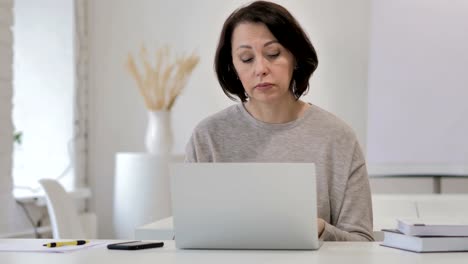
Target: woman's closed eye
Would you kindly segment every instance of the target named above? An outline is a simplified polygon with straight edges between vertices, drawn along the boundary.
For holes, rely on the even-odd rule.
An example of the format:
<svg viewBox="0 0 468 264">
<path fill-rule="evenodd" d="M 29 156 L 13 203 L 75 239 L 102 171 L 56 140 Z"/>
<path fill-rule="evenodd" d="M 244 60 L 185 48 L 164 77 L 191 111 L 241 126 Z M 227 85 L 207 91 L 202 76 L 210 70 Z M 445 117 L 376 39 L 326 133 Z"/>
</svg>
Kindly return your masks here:
<svg viewBox="0 0 468 264">
<path fill-rule="evenodd" d="M 241 58 L 241 61 L 244 63 L 248 63 L 252 61 L 254 59 L 250 57 L 247 58 Z"/>
<path fill-rule="evenodd" d="M 275 52 L 277 53 L 271 53 L 267 55 L 269 58 L 277 58 L 280 54 L 280 52 Z"/>
<path fill-rule="evenodd" d="M 271 59 L 275 59 L 275 58 L 279 57 L 280 53 L 281 52 L 276 52 L 272 53 L 266 54 L 267 57 Z M 247 57 L 245 58 L 241 58 L 241 61 L 244 63 L 249 63 L 253 61 L 253 57 Z"/>
</svg>

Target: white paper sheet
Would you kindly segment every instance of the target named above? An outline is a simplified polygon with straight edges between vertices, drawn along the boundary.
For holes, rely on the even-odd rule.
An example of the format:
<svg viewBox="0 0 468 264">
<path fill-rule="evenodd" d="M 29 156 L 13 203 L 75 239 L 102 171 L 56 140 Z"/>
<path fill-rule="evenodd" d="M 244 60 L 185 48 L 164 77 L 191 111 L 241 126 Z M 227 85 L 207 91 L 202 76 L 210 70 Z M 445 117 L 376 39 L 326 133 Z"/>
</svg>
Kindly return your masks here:
<svg viewBox="0 0 468 264">
<path fill-rule="evenodd" d="M 91 241 L 85 245 L 75 246 L 64 246 L 60 247 L 50 248 L 43 246 L 43 244 L 52 242 L 54 241 L 34 240 L 15 240 L 17 239 L 9 241 L 4 241 L 0 242 L 0 252 L 32 252 L 55 253 L 65 253 L 89 249 L 94 247 L 101 246 L 105 245 L 106 243 L 102 241 Z"/>
</svg>

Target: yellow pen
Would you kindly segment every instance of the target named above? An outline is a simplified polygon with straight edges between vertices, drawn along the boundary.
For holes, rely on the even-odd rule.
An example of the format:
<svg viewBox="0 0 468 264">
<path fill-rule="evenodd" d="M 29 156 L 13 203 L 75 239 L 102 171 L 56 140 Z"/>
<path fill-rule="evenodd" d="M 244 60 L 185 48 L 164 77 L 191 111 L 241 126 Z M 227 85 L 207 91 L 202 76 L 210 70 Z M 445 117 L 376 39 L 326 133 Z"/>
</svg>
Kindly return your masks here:
<svg viewBox="0 0 468 264">
<path fill-rule="evenodd" d="M 87 240 L 73 240 L 75 241 L 71 241 L 53 242 L 45 244 L 42 245 L 48 247 L 50 248 L 53 247 L 58 247 L 72 245 L 83 245 L 90 242 Z"/>
</svg>

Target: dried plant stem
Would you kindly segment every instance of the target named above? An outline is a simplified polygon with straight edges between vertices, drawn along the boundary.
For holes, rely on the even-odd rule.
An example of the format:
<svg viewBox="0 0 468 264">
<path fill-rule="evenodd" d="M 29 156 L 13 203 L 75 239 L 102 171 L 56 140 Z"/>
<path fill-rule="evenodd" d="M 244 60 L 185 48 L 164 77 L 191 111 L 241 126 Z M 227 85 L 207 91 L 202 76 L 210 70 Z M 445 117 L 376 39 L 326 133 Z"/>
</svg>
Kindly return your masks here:
<svg viewBox="0 0 468 264">
<path fill-rule="evenodd" d="M 127 60 L 127 68 L 130 73 L 133 77 L 137 83 L 138 89 L 140 93 L 143 97 L 145 102 L 146 107 L 149 108 L 151 107 L 151 103 L 148 97 L 146 96 L 145 91 L 145 85 L 143 80 L 140 74 L 139 73 L 133 58 L 130 54 Z"/>
<path fill-rule="evenodd" d="M 174 63 L 170 63 L 170 55 L 169 48 L 165 47 L 157 50 L 155 54 L 155 67 L 153 67 L 148 59 L 148 53 L 144 45 L 140 51 L 140 57 L 142 61 L 144 70 L 144 76 L 139 72 L 133 56 L 130 53 L 127 59 L 126 68 L 136 82 L 140 93 L 143 97 L 147 108 L 152 111 L 165 110 L 171 110 L 177 97 L 179 96 L 184 88 L 191 73 L 199 62 L 199 57 L 194 53 L 187 57 L 184 56 L 178 57 Z"/>
</svg>

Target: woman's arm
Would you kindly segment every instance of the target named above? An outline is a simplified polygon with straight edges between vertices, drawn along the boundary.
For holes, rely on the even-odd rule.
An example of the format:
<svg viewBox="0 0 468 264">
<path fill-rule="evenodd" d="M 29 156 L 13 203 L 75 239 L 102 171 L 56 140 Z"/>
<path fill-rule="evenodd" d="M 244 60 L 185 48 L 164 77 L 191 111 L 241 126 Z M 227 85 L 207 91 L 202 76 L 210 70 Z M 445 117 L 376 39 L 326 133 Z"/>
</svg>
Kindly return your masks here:
<svg viewBox="0 0 468 264">
<path fill-rule="evenodd" d="M 332 206 L 339 206 L 342 208 L 334 211 L 339 213 L 330 218 L 336 223 L 326 223 L 320 238 L 329 241 L 373 241 L 373 225 L 372 204 L 370 187 L 364 157 L 359 147 L 358 143 L 356 143 L 350 168 L 348 180 L 344 185 L 344 196 L 341 203 L 337 203 L 336 199 L 331 194 L 330 198 Z"/>
</svg>

